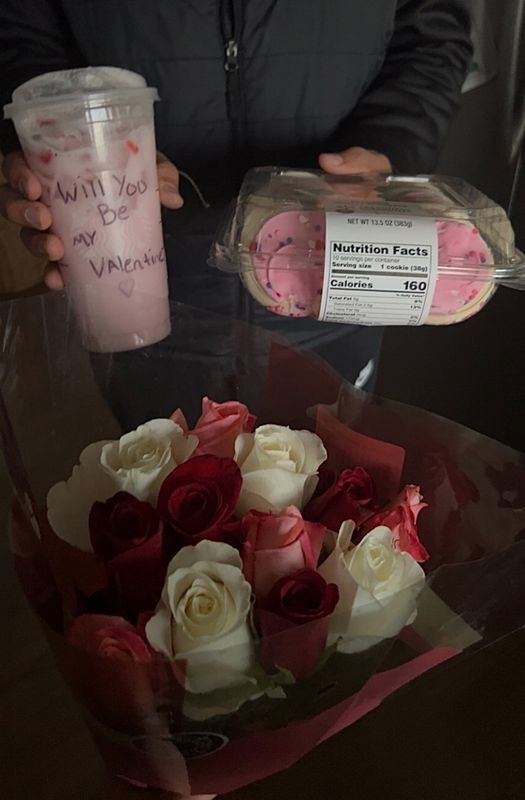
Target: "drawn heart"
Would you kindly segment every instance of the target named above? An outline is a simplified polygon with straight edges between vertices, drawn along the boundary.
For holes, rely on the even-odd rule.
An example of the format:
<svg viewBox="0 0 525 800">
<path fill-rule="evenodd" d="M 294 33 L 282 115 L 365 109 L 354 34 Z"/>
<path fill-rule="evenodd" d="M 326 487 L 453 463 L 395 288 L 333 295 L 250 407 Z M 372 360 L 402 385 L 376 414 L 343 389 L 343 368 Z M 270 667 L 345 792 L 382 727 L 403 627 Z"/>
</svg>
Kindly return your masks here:
<svg viewBox="0 0 525 800">
<path fill-rule="evenodd" d="M 133 278 L 128 278 L 128 279 L 121 281 L 118 286 L 122 294 L 129 298 L 132 294 L 135 286 L 135 282 Z"/>
</svg>

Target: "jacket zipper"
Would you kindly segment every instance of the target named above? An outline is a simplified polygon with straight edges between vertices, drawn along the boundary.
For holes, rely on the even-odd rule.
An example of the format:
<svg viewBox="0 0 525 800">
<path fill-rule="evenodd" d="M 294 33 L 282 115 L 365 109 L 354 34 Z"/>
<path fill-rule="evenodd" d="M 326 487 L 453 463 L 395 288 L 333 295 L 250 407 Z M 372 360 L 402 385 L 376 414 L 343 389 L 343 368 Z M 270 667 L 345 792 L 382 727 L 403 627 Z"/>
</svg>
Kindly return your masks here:
<svg viewBox="0 0 525 800">
<path fill-rule="evenodd" d="M 245 143 L 245 104 L 242 81 L 243 68 L 241 47 L 243 0 L 221 0 L 221 22 L 224 41 L 225 55 L 224 67 L 226 75 L 226 92 L 227 112 L 232 130 L 232 147 L 240 179 L 246 168 L 243 162 L 243 150 Z M 248 293 L 244 289 L 242 283 L 239 279 L 237 285 L 235 314 L 237 318 L 249 322 L 252 317 L 252 307 Z M 238 375 L 243 375 L 246 370 L 246 359 L 241 355 L 249 346 L 245 337 L 241 336 L 239 345 L 238 364 Z"/>
<path fill-rule="evenodd" d="M 236 72 L 239 70 L 238 51 L 238 46 L 237 42 L 233 39 L 229 39 L 226 44 L 226 58 L 224 67 L 227 73 Z"/>
<path fill-rule="evenodd" d="M 240 43 L 242 28 L 242 0 L 222 0 L 221 7 L 221 18 L 223 30 L 225 53 L 224 67 L 226 74 L 226 95 L 228 116 L 232 126 L 232 137 L 233 149 L 238 152 L 242 148 L 244 141 L 244 126 L 245 122 L 244 105 L 244 98 L 242 88 L 242 57 Z"/>
</svg>

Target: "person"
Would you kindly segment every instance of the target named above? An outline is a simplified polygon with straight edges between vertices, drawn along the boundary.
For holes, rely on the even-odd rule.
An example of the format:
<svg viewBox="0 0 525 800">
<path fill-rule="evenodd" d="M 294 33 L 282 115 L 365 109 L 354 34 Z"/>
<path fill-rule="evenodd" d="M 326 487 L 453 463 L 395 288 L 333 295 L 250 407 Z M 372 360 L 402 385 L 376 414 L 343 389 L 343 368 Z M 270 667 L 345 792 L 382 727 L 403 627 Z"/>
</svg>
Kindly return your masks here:
<svg viewBox="0 0 525 800">
<path fill-rule="evenodd" d="M 381 341 L 381 328 L 370 329 L 278 317 L 249 302 L 237 279 L 207 265 L 208 250 L 225 207 L 233 198 L 248 167 L 270 164 L 301 168 L 317 167 L 336 175 L 371 172 L 426 173 L 433 171 L 448 124 L 459 102 L 460 90 L 471 53 L 467 0 L 177 0 L 127 0 L 123 2 L 64 0 L 0 0 L 0 103 L 7 103 L 15 87 L 39 73 L 89 65 L 119 66 L 139 72 L 162 95 L 156 111 L 160 199 L 167 210 L 164 225 L 172 298 L 231 318 L 246 315 L 271 332 L 276 331 L 294 343 L 323 357 L 349 380 L 371 389 Z M 41 186 L 24 161 L 12 124 L 0 123 L 0 147 L 7 186 L 0 188 L 0 213 L 23 226 L 21 237 L 31 251 L 58 262 L 63 254 L 62 242 L 50 231 L 53 218 L 41 200 Z M 122 387 L 136 368 L 150 364 L 150 358 L 125 353 L 119 364 L 124 372 L 117 381 Z M 190 176 L 210 206 L 206 209 L 190 184 L 181 184 L 179 170 Z M 60 272 L 52 268 L 47 275 L 48 287 L 61 286 Z M 136 796 L 133 789 L 117 783 L 115 797 Z"/>
<path fill-rule="evenodd" d="M 275 316 L 250 301 L 237 279 L 206 265 L 209 248 L 225 207 L 235 195 L 247 168 L 268 164 L 322 169 L 336 175 L 373 172 L 426 173 L 433 171 L 448 124 L 457 106 L 471 51 L 467 0 L 331 0 L 321 3 L 304 0 L 164 0 L 79 3 L 75 0 L 2 0 L 0 7 L 0 102 L 6 103 L 19 83 L 46 71 L 101 64 L 124 67 L 140 73 L 161 93 L 156 119 L 161 200 L 167 210 L 164 225 L 172 297 L 180 302 L 231 317 L 243 316 L 320 355 L 350 381 L 372 389 L 383 330 Z M 62 242 L 51 231 L 51 211 L 40 202 L 41 186 L 25 162 L 11 123 L 0 124 L 0 149 L 6 156 L 3 167 L 8 185 L 0 190 L 0 213 L 23 226 L 21 235 L 29 250 L 56 262 L 63 254 Z M 46 282 L 52 289 L 62 286 L 57 268 L 48 271 Z M 197 186 L 210 208 L 205 208 L 193 186 Z M 183 184 L 179 170 L 194 180 Z"/>
</svg>

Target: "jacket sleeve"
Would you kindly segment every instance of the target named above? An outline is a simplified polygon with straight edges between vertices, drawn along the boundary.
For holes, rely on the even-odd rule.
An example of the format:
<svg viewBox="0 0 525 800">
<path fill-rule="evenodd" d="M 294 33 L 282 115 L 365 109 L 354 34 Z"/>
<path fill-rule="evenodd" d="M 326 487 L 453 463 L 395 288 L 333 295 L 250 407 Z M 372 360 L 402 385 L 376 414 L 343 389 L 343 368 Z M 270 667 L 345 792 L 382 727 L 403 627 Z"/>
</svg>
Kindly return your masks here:
<svg viewBox="0 0 525 800">
<path fill-rule="evenodd" d="M 381 70 L 340 130 L 337 144 L 341 148 L 357 145 L 382 152 L 390 158 L 395 172 L 413 174 L 433 171 L 451 118 L 459 106 L 461 88 L 472 53 L 468 0 L 398 0 L 394 28 Z"/>
<path fill-rule="evenodd" d="M 58 0 L 0 0 L 0 151 L 5 154 L 19 148 L 17 136 L 11 122 L 3 120 L 2 107 L 10 101 L 13 90 L 22 83 L 39 74 L 54 70 L 65 69 L 84 65 L 82 56 L 75 46 Z"/>
</svg>

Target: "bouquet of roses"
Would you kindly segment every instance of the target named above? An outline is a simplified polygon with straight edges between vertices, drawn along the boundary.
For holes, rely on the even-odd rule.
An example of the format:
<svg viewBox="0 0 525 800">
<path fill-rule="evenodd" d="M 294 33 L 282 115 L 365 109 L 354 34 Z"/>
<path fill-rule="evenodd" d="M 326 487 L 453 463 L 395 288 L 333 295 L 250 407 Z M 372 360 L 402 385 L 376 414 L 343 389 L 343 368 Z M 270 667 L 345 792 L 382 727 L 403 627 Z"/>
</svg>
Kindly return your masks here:
<svg viewBox="0 0 525 800">
<path fill-rule="evenodd" d="M 348 386 L 319 360 L 296 351 L 255 328 L 173 306 L 173 339 L 140 351 L 93 358 L 83 350 L 63 295 L 11 303 L 3 317 L 3 354 L 0 375 L 0 432 L 16 495 L 11 524 L 12 551 L 24 591 L 42 620 L 60 669 L 83 706 L 90 727 L 110 771 L 136 783 L 183 794 L 226 792 L 289 766 L 322 741 L 358 720 L 400 687 L 468 647 L 482 648 L 525 624 L 525 587 L 520 577 L 525 566 L 525 474 L 521 454 L 429 413 L 365 395 Z"/>
<path fill-rule="evenodd" d="M 394 636 L 415 617 L 417 598 L 426 578 L 420 564 L 429 557 L 417 534 L 416 520 L 424 505 L 417 486 L 406 486 L 398 497 L 378 499 L 370 473 L 354 464 L 336 474 L 323 467 L 328 456 L 321 438 L 310 431 L 269 424 L 255 427 L 255 416 L 240 402 L 215 403 L 205 396 L 200 417 L 191 431 L 180 408 L 168 419 L 153 419 L 115 441 L 100 441 L 85 448 L 69 479 L 52 487 L 47 498 L 46 552 L 68 611 L 66 637 L 72 644 L 104 655 L 150 661 L 159 655 L 174 663 L 174 676 L 183 678 L 185 715 L 198 720 L 234 711 L 247 700 L 268 692 L 274 697 L 286 697 L 286 685 L 314 671 L 330 652 L 352 653 Z"/>
</svg>

